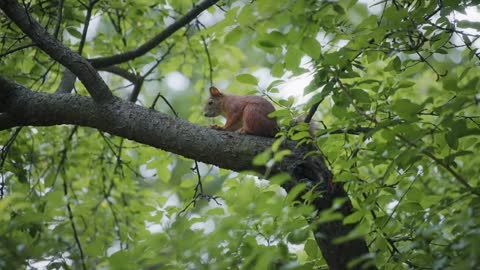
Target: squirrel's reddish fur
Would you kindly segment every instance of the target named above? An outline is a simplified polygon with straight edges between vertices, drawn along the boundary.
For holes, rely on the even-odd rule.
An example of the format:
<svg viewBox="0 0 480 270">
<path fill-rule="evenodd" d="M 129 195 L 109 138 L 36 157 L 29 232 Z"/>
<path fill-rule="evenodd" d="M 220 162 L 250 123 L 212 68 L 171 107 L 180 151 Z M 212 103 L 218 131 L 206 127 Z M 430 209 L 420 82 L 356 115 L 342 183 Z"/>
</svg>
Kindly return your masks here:
<svg viewBox="0 0 480 270">
<path fill-rule="evenodd" d="M 275 119 L 268 117 L 268 114 L 276 110 L 269 101 L 259 96 L 240 96 L 228 95 L 221 92 L 215 87 L 210 87 L 210 96 L 204 110 L 205 117 L 214 117 L 220 115 L 224 116 L 226 119 L 226 124 L 222 127 L 215 125 L 211 128 L 230 131 L 238 131 L 243 134 L 248 134 L 269 137 L 274 137 L 279 130 Z"/>
</svg>

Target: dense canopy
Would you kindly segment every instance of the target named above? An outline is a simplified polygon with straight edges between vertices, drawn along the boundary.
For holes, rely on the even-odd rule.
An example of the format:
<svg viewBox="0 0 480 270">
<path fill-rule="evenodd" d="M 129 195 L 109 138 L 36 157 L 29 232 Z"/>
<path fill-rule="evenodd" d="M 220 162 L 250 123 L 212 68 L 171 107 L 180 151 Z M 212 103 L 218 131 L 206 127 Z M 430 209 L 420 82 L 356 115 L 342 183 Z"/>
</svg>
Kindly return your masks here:
<svg viewBox="0 0 480 270">
<path fill-rule="evenodd" d="M 380 0 L 364 1 L 272 0 L 112 0 L 0 0 L 0 269 L 472 269 L 480 265 L 480 136 L 480 13 L 478 0 L 438 0 L 424 1 Z M 202 109 L 212 84 L 233 95 L 261 95 L 275 104 L 274 116 L 282 129 L 274 139 L 208 129 L 222 119 L 205 119 Z"/>
</svg>

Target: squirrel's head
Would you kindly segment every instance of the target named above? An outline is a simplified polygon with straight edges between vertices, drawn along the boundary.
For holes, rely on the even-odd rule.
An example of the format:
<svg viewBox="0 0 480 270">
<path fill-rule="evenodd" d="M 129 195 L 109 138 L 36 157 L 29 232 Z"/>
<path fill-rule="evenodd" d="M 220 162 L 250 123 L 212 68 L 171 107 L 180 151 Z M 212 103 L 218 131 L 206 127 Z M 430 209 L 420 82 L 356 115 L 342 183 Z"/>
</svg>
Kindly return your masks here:
<svg viewBox="0 0 480 270">
<path fill-rule="evenodd" d="M 224 96 L 220 91 L 220 90 L 215 87 L 211 86 L 209 90 L 210 92 L 210 96 L 204 108 L 204 116 L 209 117 L 214 117 L 222 114 L 222 108 L 223 104 L 222 103 L 222 99 Z"/>
</svg>

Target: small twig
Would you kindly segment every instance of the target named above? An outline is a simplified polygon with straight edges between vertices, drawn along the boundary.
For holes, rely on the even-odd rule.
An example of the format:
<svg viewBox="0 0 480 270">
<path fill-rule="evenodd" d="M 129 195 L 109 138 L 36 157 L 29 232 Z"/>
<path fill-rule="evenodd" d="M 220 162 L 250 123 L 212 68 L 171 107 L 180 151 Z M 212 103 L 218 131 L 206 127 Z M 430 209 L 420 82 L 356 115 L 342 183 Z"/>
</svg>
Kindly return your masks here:
<svg viewBox="0 0 480 270">
<path fill-rule="evenodd" d="M 200 193 L 193 197 L 193 198 L 179 213 L 179 215 L 182 215 L 191 205 L 195 205 L 198 200 L 204 198 L 208 201 L 212 200 L 219 206 L 223 205 L 217 200 L 221 197 L 217 196 L 213 196 Z"/>
<path fill-rule="evenodd" d="M 88 5 L 84 22 L 84 25 L 81 38 L 80 41 L 78 51 L 79 54 L 82 55 L 82 53 L 85 43 L 88 30 L 93 9 L 95 4 L 99 1 L 97 0 L 91 0 Z"/>
<path fill-rule="evenodd" d="M 70 203 L 68 201 L 68 197 L 67 200 L 67 207 L 70 223 L 72 228 L 75 241 L 76 244 L 79 250 L 81 263 L 82 267 L 83 270 L 87 270 L 86 263 L 85 265 L 85 260 L 82 246 L 79 238 L 78 233 L 76 226 L 74 222 L 74 218 L 73 211 L 72 211 Z M 65 197 L 69 196 L 68 195 L 68 190 L 67 186 L 66 179 L 65 179 L 63 184 Z"/>
<path fill-rule="evenodd" d="M 174 44 L 169 45 L 167 51 L 158 59 L 157 59 L 155 64 L 143 75 L 138 75 L 132 74 L 127 71 L 122 71 L 122 75 L 121 76 L 125 78 L 126 77 L 130 78 L 130 80 L 134 85 L 134 90 L 133 88 L 131 95 L 130 93 L 129 101 L 133 102 L 137 102 L 138 96 L 142 88 L 144 82 L 147 76 L 149 76 L 155 69 L 166 57 L 171 51 L 171 49 L 175 46 L 175 42 Z M 168 105 L 170 103 L 164 98 L 163 98 Z M 115 71 L 120 71 L 117 69 L 122 69 L 120 68 L 116 68 L 117 70 Z M 173 109 L 170 104 L 171 109 L 174 110 Z M 155 99 L 158 100 L 158 97 Z M 156 102 L 155 100 L 154 105 Z"/>
<path fill-rule="evenodd" d="M 168 38 L 175 33 L 181 28 L 188 24 L 196 17 L 205 10 L 212 6 L 216 4 L 219 0 L 204 0 L 196 5 L 186 14 L 167 27 L 161 32 L 150 39 L 141 45 L 132 50 L 106 57 L 94 58 L 96 59 L 89 59 L 93 66 L 98 68 L 123 63 L 132 60 L 145 54 L 157 46 L 162 42 Z"/>
<path fill-rule="evenodd" d="M 464 177 L 457 172 L 450 166 L 443 161 L 442 159 L 438 158 L 434 155 L 428 151 L 424 149 L 419 149 L 422 154 L 428 157 L 433 160 L 437 164 L 445 169 L 460 183 L 465 187 L 470 190 L 470 192 L 478 196 L 480 196 L 480 191 L 473 188 Z M 401 140 L 409 145 L 418 149 L 418 147 L 415 143 L 411 142 L 406 138 L 402 136 L 397 134 L 396 136 Z"/>
<path fill-rule="evenodd" d="M 199 171 L 199 167 L 198 162 L 199 161 L 195 160 L 194 161 L 195 166 L 190 169 L 195 172 L 197 176 L 197 183 L 194 190 L 194 194 L 192 199 L 188 205 L 183 209 L 179 212 L 179 215 L 183 214 L 192 204 L 195 206 L 198 199 L 205 198 L 210 201 L 210 200 L 214 200 L 217 204 L 218 205 L 222 205 L 216 200 L 220 197 L 209 195 L 204 193 L 202 181 L 200 172 Z M 173 107 L 164 96 L 159 93 L 155 99 L 151 107 L 149 108 L 154 109 L 155 105 L 159 98 L 162 98 L 169 107 L 175 116 L 178 117 L 177 113 Z"/>
<path fill-rule="evenodd" d="M 159 92 L 154 100 L 154 101 L 150 107 L 150 109 L 154 109 L 159 98 L 163 98 L 162 99 L 167 105 L 176 117 L 178 117 L 178 115 L 174 108 L 173 107 L 167 99 L 160 93 Z"/>
<path fill-rule="evenodd" d="M 434 68 L 432 64 L 430 64 L 426 58 L 422 56 L 418 50 L 415 50 L 415 53 L 419 56 L 420 60 L 426 64 L 436 75 L 437 76 L 436 81 L 439 81 L 441 77 L 445 77 L 448 73 L 448 70 L 445 71 L 445 73 L 441 74 Z"/>
<path fill-rule="evenodd" d="M 209 78 L 210 86 L 213 86 L 213 66 L 212 64 L 211 57 L 207 43 L 207 42 L 204 36 L 200 34 L 200 38 L 201 38 L 204 49 L 207 56 L 207 60 L 209 65 Z M 196 22 L 196 26 L 199 31 L 201 30 L 199 25 L 200 25 L 205 28 L 205 27 L 197 18 Z"/>
<path fill-rule="evenodd" d="M 57 18 L 56 23 L 54 29 L 53 37 L 56 39 L 58 39 L 58 35 L 60 31 L 61 24 L 63 17 L 63 10 L 64 0 L 59 0 L 57 8 Z"/>
<path fill-rule="evenodd" d="M 195 159 L 195 165 L 191 170 L 196 172 L 197 176 L 197 186 L 196 184 L 195 189 L 194 198 L 199 192 L 197 191 L 200 191 L 200 194 L 203 194 L 203 186 L 201 180 L 201 176 L 199 170 L 198 162 Z"/>
<path fill-rule="evenodd" d="M 118 66 L 109 66 L 107 67 L 102 68 L 98 69 L 101 71 L 105 71 L 114 74 L 123 78 L 135 84 L 140 80 L 141 80 L 141 76 L 138 75 L 134 73 L 130 72 L 126 69 L 122 68 Z"/>
<path fill-rule="evenodd" d="M 319 106 L 323 100 L 323 99 L 317 102 L 318 103 L 313 104 L 304 120 L 305 123 L 309 124 L 311 121 L 313 117 Z"/>
<path fill-rule="evenodd" d="M 134 83 L 134 87 L 128 99 L 129 101 L 134 103 L 137 101 L 138 97 L 139 94 L 142 88 L 144 80 L 143 81 L 143 77 L 139 77 L 137 82 Z"/>
<path fill-rule="evenodd" d="M 376 124 L 378 123 L 375 117 L 369 115 L 364 111 L 358 107 L 355 103 L 353 98 L 347 88 L 338 77 L 336 79 L 335 77 L 335 82 L 337 82 L 340 87 L 341 90 L 342 88 L 342 92 L 346 95 L 353 107 L 359 114 L 364 116 L 365 118 L 369 120 L 373 123 Z"/>
<path fill-rule="evenodd" d="M 202 34 L 201 36 L 202 42 L 204 46 L 205 51 L 207 56 L 209 67 L 209 78 L 210 86 L 213 86 L 213 68 L 211 58 L 207 44 L 207 43 Z"/>
<path fill-rule="evenodd" d="M 170 54 L 171 50 L 176 44 L 177 43 L 173 43 L 169 45 L 166 52 L 158 59 L 156 61 L 154 65 L 146 72 L 145 73 L 142 77 L 145 78 L 152 73 L 155 68 Z"/>
<path fill-rule="evenodd" d="M 384 229 L 385 227 L 390 221 L 403 200 L 408 192 L 409 192 L 413 185 L 419 177 L 419 175 L 417 175 L 410 184 L 409 186 L 398 200 L 398 202 L 395 206 L 387 219 L 381 228 Z"/>
<path fill-rule="evenodd" d="M 2 148 L 0 151 L 0 170 L 3 169 L 4 164 L 10 148 L 13 144 L 23 127 L 19 127 L 14 131 L 12 135 L 7 142 Z M 3 199 L 4 194 L 5 182 L 5 175 L 4 173 L 0 174 L 2 175 L 0 185 L 0 199 Z"/>
<path fill-rule="evenodd" d="M 192 204 L 195 208 L 195 206 L 198 200 L 204 198 L 208 200 L 208 201 L 213 200 L 216 204 L 220 206 L 222 204 L 217 201 L 217 199 L 221 197 L 217 196 L 215 196 L 209 195 L 204 193 L 202 181 L 200 172 L 199 171 L 199 166 L 197 160 L 193 160 L 195 165 L 191 170 L 196 172 L 197 178 L 197 183 L 194 189 L 194 194 L 192 199 L 179 213 L 179 215 L 183 214 Z"/>
<path fill-rule="evenodd" d="M 15 52 L 31 47 L 35 46 L 35 44 L 33 43 L 29 43 L 31 44 L 28 44 L 21 46 L 18 47 L 7 51 L 2 53 L 0 53 L 0 58 L 8 55 Z"/>
<path fill-rule="evenodd" d="M 66 176 L 63 182 L 63 187 L 64 195 L 66 200 L 66 204 L 68 215 L 72 229 L 75 242 L 79 250 L 82 269 L 85 270 L 87 269 L 85 262 L 84 252 L 80 241 L 78 231 L 75 224 L 74 220 L 74 216 L 68 196 L 69 195 L 68 190 L 68 186 Z M 67 144 L 69 144 L 77 130 L 79 126 L 74 126 L 71 131 L 65 142 L 65 146 L 61 152 L 61 157 L 55 174 L 54 179 L 52 186 L 54 186 L 57 178 L 65 163 L 67 154 Z"/>
</svg>

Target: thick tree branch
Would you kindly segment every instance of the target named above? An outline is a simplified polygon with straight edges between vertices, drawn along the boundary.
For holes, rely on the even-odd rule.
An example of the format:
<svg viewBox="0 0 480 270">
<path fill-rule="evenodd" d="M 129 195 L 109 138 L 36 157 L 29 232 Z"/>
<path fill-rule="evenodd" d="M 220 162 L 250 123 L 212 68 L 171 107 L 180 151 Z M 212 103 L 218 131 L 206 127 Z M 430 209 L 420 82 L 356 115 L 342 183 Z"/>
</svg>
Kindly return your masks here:
<svg viewBox="0 0 480 270">
<path fill-rule="evenodd" d="M 186 25 L 202 12 L 212 6 L 220 0 L 205 0 L 193 8 L 186 14 L 182 17 L 166 28 L 161 32 L 145 43 L 138 47 L 132 50 L 122 53 L 111 56 L 98 58 L 90 59 L 90 61 L 94 67 L 101 68 L 126 62 L 134 59 L 145 54 L 157 46 L 181 28 Z"/>
<path fill-rule="evenodd" d="M 89 97 L 67 94 L 48 94 L 31 91 L 19 85 L 0 76 L 0 97 L 5 115 L 0 123 L 0 130 L 4 130 L 12 127 L 29 125 L 38 126 L 49 126 L 63 124 L 71 124 L 96 128 L 105 132 L 159 148 L 210 164 L 237 171 L 251 169 L 251 161 L 256 154 L 265 149 L 272 143 L 272 139 L 241 135 L 229 132 L 220 132 L 190 123 L 179 118 L 175 118 L 159 112 L 142 107 L 118 98 L 114 98 L 100 106 Z"/>
<path fill-rule="evenodd" d="M 23 32 L 29 36 L 36 45 L 51 57 L 63 65 L 75 74 L 85 86 L 93 98 L 97 101 L 103 101 L 113 97 L 108 87 L 95 69 L 88 61 L 59 42 L 52 36 L 22 7 L 14 0 L 1 0 L 0 7 L 4 12 Z"/>
</svg>

